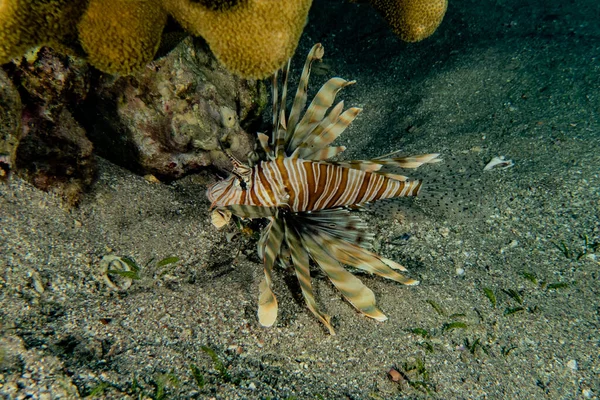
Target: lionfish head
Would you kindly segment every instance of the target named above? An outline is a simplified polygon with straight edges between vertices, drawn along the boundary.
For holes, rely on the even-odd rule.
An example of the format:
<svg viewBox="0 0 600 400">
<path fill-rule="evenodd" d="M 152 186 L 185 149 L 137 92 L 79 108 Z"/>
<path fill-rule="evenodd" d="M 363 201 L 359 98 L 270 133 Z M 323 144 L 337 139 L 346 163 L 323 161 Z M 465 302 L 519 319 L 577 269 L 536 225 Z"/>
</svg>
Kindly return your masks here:
<svg viewBox="0 0 600 400">
<path fill-rule="evenodd" d="M 212 212 L 211 217 L 212 222 L 215 227 L 220 228 L 226 225 L 229 221 L 232 213 L 222 208 L 232 205 L 240 204 L 243 192 L 249 189 L 252 181 L 251 179 L 252 169 L 240 161 L 229 152 L 223 149 L 224 153 L 228 156 L 232 163 L 233 167 L 229 176 L 225 179 L 215 183 L 209 186 L 206 193 L 207 197 L 211 203 Z"/>
<path fill-rule="evenodd" d="M 211 209 L 237 204 L 237 200 L 241 197 L 242 192 L 248 189 L 249 181 L 242 176 L 235 174 L 231 174 L 230 176 L 209 186 L 206 193 L 207 197 L 211 203 Z"/>
</svg>

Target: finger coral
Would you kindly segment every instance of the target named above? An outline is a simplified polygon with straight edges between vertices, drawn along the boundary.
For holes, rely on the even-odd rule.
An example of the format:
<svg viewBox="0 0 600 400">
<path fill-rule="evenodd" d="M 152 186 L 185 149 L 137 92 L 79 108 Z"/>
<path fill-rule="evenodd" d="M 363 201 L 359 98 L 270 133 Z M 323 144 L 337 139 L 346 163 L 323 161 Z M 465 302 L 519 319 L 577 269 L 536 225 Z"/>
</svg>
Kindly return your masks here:
<svg viewBox="0 0 600 400">
<path fill-rule="evenodd" d="M 86 0 L 49 0 L 45 1 L 33 0 L 2 0 L 0 4 L 0 65 L 22 54 L 32 47 L 48 44 L 63 49 L 76 38 L 76 24 L 85 9 Z"/>
<path fill-rule="evenodd" d="M 447 0 L 370 0 L 370 3 L 382 14 L 389 24 L 394 32 L 403 40 L 409 42 L 415 42 L 420 41 L 432 35 L 440 24 L 445 14 L 447 7 Z"/>
<path fill-rule="evenodd" d="M 217 58 L 232 72 L 248 78 L 263 78 L 271 74 L 284 64 L 293 54 L 303 29 L 312 0 L 265 1 L 261 0 L 231 1 L 224 0 L 211 2 L 207 1 L 196 2 L 189 0 L 164 0 L 164 6 L 168 11 L 188 32 L 204 38 Z M 214 7 L 208 7 L 203 3 L 212 3 Z"/>
<path fill-rule="evenodd" d="M 78 26 L 80 43 L 88 56 L 88 61 L 97 68 L 105 72 L 114 73 L 129 74 L 140 69 L 153 59 L 160 43 L 162 31 L 166 23 L 167 15 L 158 0 L 90 0 L 88 7 Z"/>
</svg>

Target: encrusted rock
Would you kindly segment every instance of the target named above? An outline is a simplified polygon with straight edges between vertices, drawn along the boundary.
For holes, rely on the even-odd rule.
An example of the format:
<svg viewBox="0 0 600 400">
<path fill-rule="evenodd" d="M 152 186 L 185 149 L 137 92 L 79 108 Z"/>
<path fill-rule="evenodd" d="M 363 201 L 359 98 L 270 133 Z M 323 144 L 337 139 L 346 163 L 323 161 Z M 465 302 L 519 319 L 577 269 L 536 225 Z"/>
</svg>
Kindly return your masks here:
<svg viewBox="0 0 600 400">
<path fill-rule="evenodd" d="M 116 78 L 102 74 L 93 90 L 95 94 L 86 107 L 86 116 L 81 120 L 89 122 L 86 126 L 89 137 L 93 140 L 99 154 L 113 162 L 142 174 L 152 174 L 161 179 L 175 179 L 212 164 L 229 165 L 219 149 L 218 138 L 227 138 L 230 148 L 242 157 L 251 150 L 253 139 L 246 132 L 249 126 L 257 121 L 266 103 L 266 91 L 262 82 L 235 77 L 217 62 L 200 39 L 188 38 L 166 56 L 149 64 L 144 70 L 131 76 Z"/>
<path fill-rule="evenodd" d="M 75 119 L 72 114 L 75 107 L 85 99 L 89 86 L 89 69 L 86 63 L 80 60 L 58 54 L 46 47 L 6 65 L 5 69 L 20 92 L 22 103 L 20 134 L 14 137 L 21 136 L 16 152 L 16 165 L 18 172 L 37 187 L 43 190 L 54 192 L 63 197 L 68 203 L 73 204 L 77 202 L 83 189 L 92 182 L 95 172 L 95 167 L 92 155 L 92 144 L 86 137 L 84 130 Z M 14 107 L 13 112 L 18 113 L 18 106 Z"/>
<path fill-rule="evenodd" d="M 11 168 L 12 170 L 16 157 L 16 149 L 21 136 L 20 122 L 21 112 L 21 101 L 18 91 L 4 71 L 0 70 L 0 180 L 6 179 Z"/>
</svg>

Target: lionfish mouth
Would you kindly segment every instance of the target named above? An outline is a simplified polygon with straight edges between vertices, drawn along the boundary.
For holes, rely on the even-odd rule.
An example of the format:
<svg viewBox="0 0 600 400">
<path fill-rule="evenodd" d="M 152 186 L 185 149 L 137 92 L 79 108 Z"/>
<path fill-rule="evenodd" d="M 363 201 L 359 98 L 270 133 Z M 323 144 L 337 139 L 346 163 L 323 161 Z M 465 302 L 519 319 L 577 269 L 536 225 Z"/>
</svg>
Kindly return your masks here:
<svg viewBox="0 0 600 400">
<path fill-rule="evenodd" d="M 261 162 L 249 167 L 230 156 L 234 166 L 234 175 L 245 174 L 249 186 L 235 184 L 235 179 L 218 182 L 209 187 L 207 195 L 214 209 L 211 216 L 213 225 L 223 227 L 233 215 L 243 218 L 266 218 L 268 223 L 258 243 L 258 253 L 264 265 L 264 278 L 259 287 L 258 318 L 262 326 L 272 326 L 277 319 L 278 305 L 273 289 L 272 274 L 275 264 L 293 269 L 300 285 L 303 296 L 310 311 L 334 334 L 330 316 L 320 311 L 314 297 L 310 272 L 311 265 L 320 268 L 347 300 L 364 315 L 382 322 L 388 318 L 377 308 L 374 293 L 357 278 L 345 269 L 346 265 L 407 285 L 415 285 L 419 282 L 398 273 L 407 269 L 394 261 L 378 255 L 369 250 L 374 235 L 367 233 L 367 225 L 348 209 L 374 201 L 399 197 L 416 196 L 421 186 L 421 181 L 412 181 L 406 176 L 382 171 L 383 166 L 413 169 L 425 164 L 440 162 L 438 154 L 333 162 L 327 160 L 343 152 L 345 146 L 331 146 L 362 110 L 355 107 L 343 111 L 343 100 L 333 106 L 337 92 L 355 82 L 332 77 L 321 88 L 306 109 L 308 83 L 312 62 L 321 60 L 325 50 L 317 43 L 308 54 L 290 111 L 286 112 L 287 80 L 290 63 L 281 71 L 283 86 L 280 96 L 278 92 L 278 72 L 273 76 L 273 129 L 270 137 L 259 133 L 257 139 L 265 156 Z"/>
</svg>

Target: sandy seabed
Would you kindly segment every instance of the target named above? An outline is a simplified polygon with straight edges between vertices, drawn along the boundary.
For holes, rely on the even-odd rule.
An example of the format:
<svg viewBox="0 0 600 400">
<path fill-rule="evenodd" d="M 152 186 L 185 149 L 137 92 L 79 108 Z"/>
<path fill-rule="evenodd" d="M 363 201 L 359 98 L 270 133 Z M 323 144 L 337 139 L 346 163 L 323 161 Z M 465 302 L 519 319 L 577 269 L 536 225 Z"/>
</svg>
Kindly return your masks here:
<svg viewBox="0 0 600 400">
<path fill-rule="evenodd" d="M 595 1 L 451 1 L 445 21 L 432 38 L 417 44 L 401 44 L 369 6 L 322 0 L 315 3 L 298 54 L 305 54 L 316 41 L 325 45 L 324 63 L 313 72 L 312 91 L 332 75 L 357 80 L 357 85 L 343 90 L 346 105 L 365 109 L 339 142 L 348 147 L 345 158 L 362 159 L 400 150 L 405 154 L 440 152 L 445 162 L 422 172 L 425 180 L 437 179 L 462 205 L 445 207 L 427 200 L 362 214 L 376 234 L 376 251 L 407 266 L 420 285 L 412 288 L 360 273 L 360 278 L 375 292 L 380 307 L 390 319 L 382 324 L 360 316 L 318 271 L 314 275 L 315 294 L 322 309 L 333 317 L 337 335 L 331 337 L 305 306 L 291 272 L 276 270 L 274 286 L 281 306 L 278 321 L 273 329 L 260 328 L 256 316 L 258 285 L 263 274 L 252 237 L 215 230 L 210 223 L 205 188 L 215 178 L 207 174 L 188 177 L 172 184 L 154 184 L 100 159 L 100 177 L 77 209 L 67 210 L 59 199 L 39 191 L 16 177 L 0 188 L 0 396 L 7 398 L 77 398 L 92 394 L 100 398 L 172 398 L 374 399 L 411 398 L 551 399 L 598 398 L 600 391 L 600 48 L 600 5 Z M 121 293 L 108 288 L 100 273 L 100 259 L 109 254 L 132 257 L 142 266 L 141 279 Z M 483 172 L 485 165 L 497 155 L 514 161 L 514 167 Z M 181 261 L 162 268 L 149 261 L 176 255 Z M 387 378 L 392 366 L 405 376 L 398 383 Z M 303 57 L 293 62 L 297 74 Z"/>
</svg>

